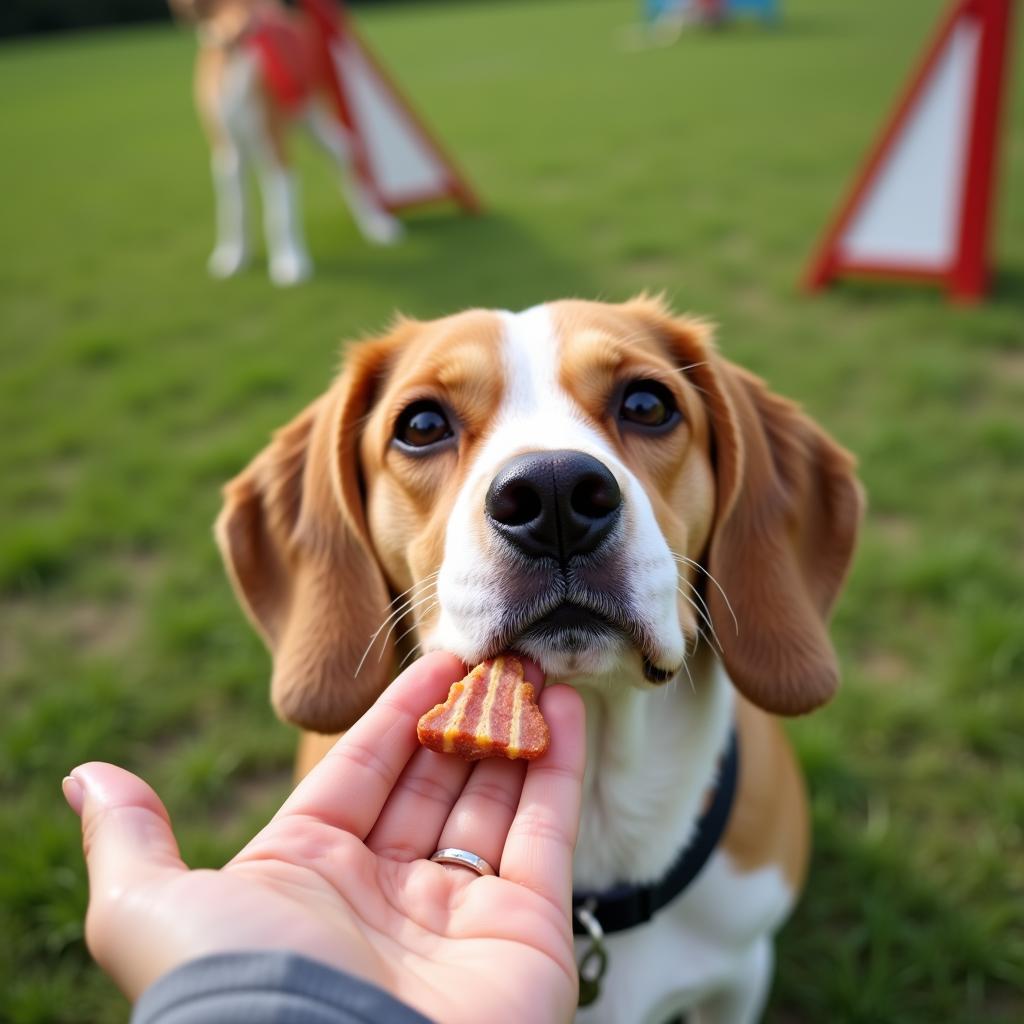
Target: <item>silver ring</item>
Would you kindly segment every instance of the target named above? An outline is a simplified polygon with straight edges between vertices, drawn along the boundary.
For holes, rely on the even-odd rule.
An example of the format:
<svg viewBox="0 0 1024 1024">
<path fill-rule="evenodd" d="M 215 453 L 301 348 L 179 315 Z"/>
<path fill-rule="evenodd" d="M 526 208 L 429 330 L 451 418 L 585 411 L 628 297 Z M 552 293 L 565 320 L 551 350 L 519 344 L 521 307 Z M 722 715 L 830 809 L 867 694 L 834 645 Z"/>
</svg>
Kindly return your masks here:
<svg viewBox="0 0 1024 1024">
<path fill-rule="evenodd" d="M 457 848 L 444 848 L 435 852 L 429 859 L 434 862 L 459 866 L 469 868 L 481 876 L 494 876 L 496 873 L 493 867 L 485 860 L 472 852 Z"/>
</svg>

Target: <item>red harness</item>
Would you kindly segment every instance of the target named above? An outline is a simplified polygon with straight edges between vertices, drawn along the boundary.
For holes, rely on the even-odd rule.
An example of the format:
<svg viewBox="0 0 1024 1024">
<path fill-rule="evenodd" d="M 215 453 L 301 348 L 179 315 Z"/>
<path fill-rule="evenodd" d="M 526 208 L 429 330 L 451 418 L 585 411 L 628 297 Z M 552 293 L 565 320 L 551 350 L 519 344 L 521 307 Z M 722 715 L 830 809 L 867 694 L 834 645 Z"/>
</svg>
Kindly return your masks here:
<svg viewBox="0 0 1024 1024">
<path fill-rule="evenodd" d="M 260 60 L 262 76 L 273 99 L 285 110 L 292 111 L 304 104 L 323 84 L 325 70 L 322 63 L 323 48 L 316 37 L 316 31 L 309 20 L 271 9 L 260 12 L 247 29 L 243 38 L 243 44 L 252 48 Z"/>
</svg>

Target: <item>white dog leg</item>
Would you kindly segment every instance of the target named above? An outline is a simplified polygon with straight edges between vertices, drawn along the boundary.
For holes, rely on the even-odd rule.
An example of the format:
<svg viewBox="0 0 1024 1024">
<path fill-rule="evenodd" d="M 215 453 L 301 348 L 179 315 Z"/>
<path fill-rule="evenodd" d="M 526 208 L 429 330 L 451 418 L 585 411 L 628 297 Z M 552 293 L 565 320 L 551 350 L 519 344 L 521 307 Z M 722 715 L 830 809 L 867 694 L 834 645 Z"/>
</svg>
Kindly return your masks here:
<svg viewBox="0 0 1024 1024">
<path fill-rule="evenodd" d="M 341 125 L 322 105 L 316 104 L 308 112 L 306 122 L 313 137 L 329 155 L 338 169 L 340 189 L 364 238 L 377 245 L 393 245 L 404 236 L 404 229 L 400 221 L 381 206 L 353 172 L 351 164 L 351 148 L 347 137 Z"/>
<path fill-rule="evenodd" d="M 307 279 L 312 271 L 312 263 L 305 243 L 298 200 L 298 187 L 288 167 L 267 160 L 260 168 L 259 176 L 263 205 L 265 234 L 268 251 L 270 277 L 275 285 L 290 286 Z"/>
<path fill-rule="evenodd" d="M 247 264 L 249 256 L 249 237 L 247 221 L 243 160 L 240 149 L 233 145 L 223 144 L 213 151 L 211 164 L 216 206 L 216 238 L 215 247 L 208 261 L 208 271 L 213 277 L 226 278 L 235 275 Z"/>
<path fill-rule="evenodd" d="M 222 119 L 229 134 L 256 164 L 263 206 L 265 236 L 268 252 L 270 278 L 276 284 L 287 287 L 305 279 L 311 274 L 312 264 L 306 247 L 297 200 L 297 189 L 289 168 L 282 135 L 283 127 L 273 120 L 260 82 L 258 61 L 252 53 L 242 52 L 233 55 L 225 76 L 225 86 L 221 101 Z"/>
<path fill-rule="evenodd" d="M 743 959 L 732 984 L 707 999 L 694 1009 L 690 1017 L 691 1024 L 755 1024 L 760 1020 L 769 991 L 773 972 L 774 960 L 773 939 L 769 936 L 764 936 L 755 942 Z"/>
</svg>

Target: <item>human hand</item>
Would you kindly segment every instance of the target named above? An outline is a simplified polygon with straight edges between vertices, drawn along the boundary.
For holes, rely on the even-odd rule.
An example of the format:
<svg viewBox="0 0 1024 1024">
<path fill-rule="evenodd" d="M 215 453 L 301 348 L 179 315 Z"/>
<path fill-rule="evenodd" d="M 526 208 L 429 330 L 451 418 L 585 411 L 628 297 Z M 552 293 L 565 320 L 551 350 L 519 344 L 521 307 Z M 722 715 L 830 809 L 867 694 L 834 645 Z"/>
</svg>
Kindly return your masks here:
<svg viewBox="0 0 1024 1024">
<path fill-rule="evenodd" d="M 166 809 L 144 781 L 113 765 L 96 762 L 77 767 L 65 782 L 65 796 L 81 818 L 90 889 L 85 939 L 94 957 L 133 1001 L 160 976 L 191 959 L 220 952 L 273 948 L 297 952 L 371 981 L 434 1020 L 449 1022 L 570 1020 L 576 1006 L 577 984 L 571 925 L 571 865 L 579 818 L 584 754 L 583 705 L 575 691 L 561 685 L 546 689 L 539 700 L 551 730 L 551 747 L 530 766 L 494 758 L 473 765 L 417 746 L 416 719 L 443 697 L 465 669 L 452 655 L 435 653 L 411 666 L 298 786 L 268 825 L 221 870 L 189 870 L 181 860 Z M 474 851 L 495 867 L 498 876 L 480 877 L 467 868 L 443 866 L 425 859 L 444 846 Z"/>
</svg>

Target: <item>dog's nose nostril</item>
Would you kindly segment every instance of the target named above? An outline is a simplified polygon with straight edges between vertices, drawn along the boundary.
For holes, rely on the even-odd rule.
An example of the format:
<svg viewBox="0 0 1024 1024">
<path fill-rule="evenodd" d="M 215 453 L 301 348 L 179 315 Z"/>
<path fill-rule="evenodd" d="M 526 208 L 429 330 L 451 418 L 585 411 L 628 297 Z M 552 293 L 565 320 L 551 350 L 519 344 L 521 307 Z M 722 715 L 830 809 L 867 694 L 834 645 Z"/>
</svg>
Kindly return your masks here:
<svg viewBox="0 0 1024 1024">
<path fill-rule="evenodd" d="M 621 494 L 617 481 L 608 471 L 602 474 L 593 473 L 585 475 L 572 490 L 570 498 L 571 509 L 584 518 L 596 520 L 606 517 L 615 511 L 621 504 Z"/>
<path fill-rule="evenodd" d="M 488 496 L 487 511 L 491 518 L 498 522 L 511 527 L 525 525 L 537 519 L 542 514 L 542 499 L 534 489 L 525 483 L 513 484 L 494 490 Z"/>
<path fill-rule="evenodd" d="M 574 556 L 586 554 L 596 549 L 615 527 L 622 504 L 620 488 L 612 472 L 596 458 L 579 451 L 556 450 L 524 454 L 509 461 L 492 480 L 485 499 L 485 511 L 493 529 L 523 553 L 535 557 L 551 558 L 564 562 Z"/>
</svg>

